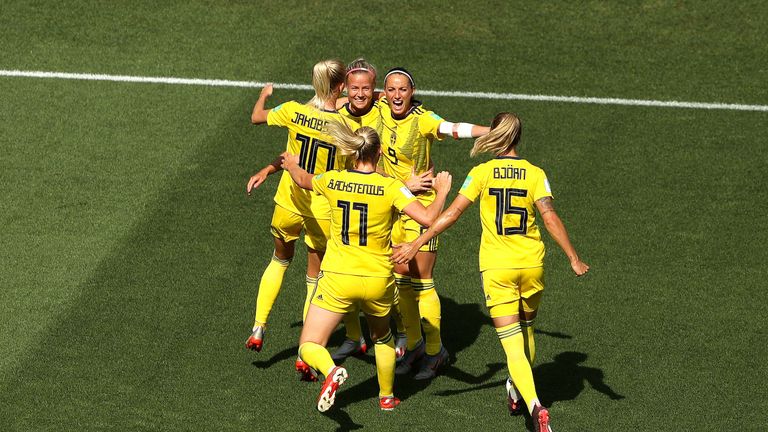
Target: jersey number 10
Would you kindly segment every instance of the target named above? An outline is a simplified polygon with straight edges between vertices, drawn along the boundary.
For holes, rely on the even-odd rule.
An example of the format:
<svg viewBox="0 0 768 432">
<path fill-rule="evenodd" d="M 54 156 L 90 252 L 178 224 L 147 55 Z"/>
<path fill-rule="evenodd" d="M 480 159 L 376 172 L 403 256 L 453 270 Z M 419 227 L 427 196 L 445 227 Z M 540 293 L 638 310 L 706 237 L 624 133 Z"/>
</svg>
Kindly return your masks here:
<svg viewBox="0 0 768 432">
<path fill-rule="evenodd" d="M 341 232 L 342 242 L 345 246 L 350 244 L 349 235 L 351 210 L 357 210 L 360 214 L 359 221 L 359 246 L 367 246 L 367 236 L 368 214 L 368 204 L 362 203 L 352 203 L 348 201 L 338 200 L 337 203 L 338 207 L 342 209 L 342 223 Z"/>
<path fill-rule="evenodd" d="M 495 221 L 498 235 L 511 235 L 520 234 L 525 235 L 527 232 L 528 209 L 522 207 L 511 206 L 513 197 L 527 197 L 527 189 L 505 188 L 489 188 L 489 195 L 496 197 L 496 212 Z M 515 214 L 520 216 L 520 222 L 519 226 L 513 227 L 503 227 L 503 216 L 508 214 Z"/>
<path fill-rule="evenodd" d="M 311 174 L 325 172 L 334 169 L 335 158 L 336 154 L 336 147 L 324 141 L 301 134 L 296 134 L 296 140 L 302 143 L 299 156 L 299 166 Z M 318 172 L 316 168 L 319 149 L 323 149 L 327 150 L 326 166 L 324 171 Z"/>
</svg>

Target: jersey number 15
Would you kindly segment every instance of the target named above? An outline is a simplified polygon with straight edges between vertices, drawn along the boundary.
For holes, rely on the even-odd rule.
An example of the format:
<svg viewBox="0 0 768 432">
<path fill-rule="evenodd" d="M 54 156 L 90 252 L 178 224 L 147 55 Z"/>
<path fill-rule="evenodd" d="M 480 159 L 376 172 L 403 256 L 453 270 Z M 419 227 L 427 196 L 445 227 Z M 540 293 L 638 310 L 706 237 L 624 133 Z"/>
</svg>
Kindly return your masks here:
<svg viewBox="0 0 768 432">
<path fill-rule="evenodd" d="M 498 235 L 510 235 L 521 234 L 523 235 L 527 233 L 527 228 L 528 210 L 523 207 L 511 206 L 513 197 L 527 197 L 527 189 L 505 188 L 489 188 L 489 195 L 496 197 L 496 210 L 495 221 Z M 504 227 L 503 224 L 504 215 L 513 214 L 519 215 L 520 219 L 520 224 L 515 227 Z"/>
</svg>

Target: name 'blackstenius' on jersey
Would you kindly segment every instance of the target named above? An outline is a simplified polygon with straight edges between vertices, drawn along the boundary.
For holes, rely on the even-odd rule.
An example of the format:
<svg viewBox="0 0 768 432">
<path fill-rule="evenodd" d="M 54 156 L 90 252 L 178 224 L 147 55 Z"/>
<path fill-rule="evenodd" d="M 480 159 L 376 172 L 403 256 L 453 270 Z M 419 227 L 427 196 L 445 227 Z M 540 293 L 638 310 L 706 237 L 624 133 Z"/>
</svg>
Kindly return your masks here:
<svg viewBox="0 0 768 432">
<path fill-rule="evenodd" d="M 384 196 L 384 186 L 380 186 L 354 182 L 347 182 L 339 180 L 329 180 L 328 189 L 361 194 L 380 196 Z"/>
</svg>

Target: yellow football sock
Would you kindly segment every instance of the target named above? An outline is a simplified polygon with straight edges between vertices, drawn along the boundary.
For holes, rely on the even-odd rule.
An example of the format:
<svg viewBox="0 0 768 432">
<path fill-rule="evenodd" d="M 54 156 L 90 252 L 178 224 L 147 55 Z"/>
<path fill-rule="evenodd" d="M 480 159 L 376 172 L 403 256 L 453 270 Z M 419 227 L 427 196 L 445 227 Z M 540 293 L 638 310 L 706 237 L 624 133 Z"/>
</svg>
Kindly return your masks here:
<svg viewBox="0 0 768 432">
<path fill-rule="evenodd" d="M 440 332 L 441 324 L 441 306 L 439 297 L 434 287 L 434 283 L 433 279 L 412 279 L 411 282 L 414 291 L 417 297 L 418 307 L 425 338 L 426 346 L 426 354 L 431 355 L 436 355 L 440 350 L 442 345 Z"/>
<path fill-rule="evenodd" d="M 386 336 L 376 341 L 374 354 L 376 363 L 377 375 L 379 386 L 379 397 L 389 396 L 393 396 L 394 379 L 395 373 L 394 374 L 396 358 L 394 340 L 391 330 L 386 335 Z"/>
<path fill-rule="evenodd" d="M 413 350 L 422 339 L 419 309 L 416 294 L 412 288 L 410 276 L 395 274 L 395 282 L 397 286 L 399 294 L 399 300 L 400 310 L 407 337 L 407 350 Z"/>
<path fill-rule="evenodd" d="M 282 260 L 273 255 L 269 264 L 263 274 L 259 286 L 257 297 L 255 319 L 254 327 L 261 326 L 266 326 L 268 318 L 277 296 L 281 288 L 284 275 L 290 263 L 290 260 Z"/>
<path fill-rule="evenodd" d="M 313 296 L 317 287 L 318 280 L 319 279 L 315 277 L 311 277 L 307 275 L 305 279 L 306 281 L 306 285 L 307 291 L 304 304 L 303 311 L 302 320 L 305 320 Z"/>
<path fill-rule="evenodd" d="M 343 317 L 343 322 L 344 322 L 346 338 L 351 340 L 358 341 L 362 338 L 362 332 L 359 315 L 359 306 L 355 306 L 353 310 L 347 313 Z"/>
<path fill-rule="evenodd" d="M 399 290 L 396 288 L 393 302 L 393 306 L 391 310 L 391 315 L 395 323 L 398 334 L 405 334 L 406 332 L 405 326 L 402 314 L 400 307 Z"/>
<path fill-rule="evenodd" d="M 527 357 L 531 366 L 534 364 L 535 354 L 534 329 L 534 320 L 533 319 L 529 320 L 521 320 L 520 324 L 524 334 L 525 350 L 526 357 Z"/>
<path fill-rule="evenodd" d="M 299 357 L 309 366 L 327 376 L 334 367 L 336 366 L 332 359 L 330 354 L 325 347 L 313 342 L 305 342 L 299 346 Z"/>
<path fill-rule="evenodd" d="M 499 338 L 506 354 L 508 370 L 514 384 L 523 399 L 528 405 L 530 411 L 532 406 L 539 403 L 534 383 L 531 366 L 525 354 L 523 332 L 519 322 L 518 322 L 496 329 Z"/>
</svg>

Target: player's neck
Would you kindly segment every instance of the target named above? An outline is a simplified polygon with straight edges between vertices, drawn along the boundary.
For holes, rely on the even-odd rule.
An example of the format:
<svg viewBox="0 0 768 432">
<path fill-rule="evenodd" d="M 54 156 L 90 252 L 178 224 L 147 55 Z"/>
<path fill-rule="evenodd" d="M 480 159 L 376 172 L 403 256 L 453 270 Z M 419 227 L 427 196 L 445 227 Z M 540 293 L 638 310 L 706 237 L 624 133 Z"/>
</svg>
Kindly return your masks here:
<svg viewBox="0 0 768 432">
<path fill-rule="evenodd" d="M 346 104 L 348 110 L 353 116 L 360 117 L 366 114 L 371 111 L 372 105 L 371 103 L 368 107 L 364 108 L 366 109 L 359 110 L 356 108 L 350 103 Z"/>
<path fill-rule="evenodd" d="M 324 110 L 329 111 L 336 111 L 336 101 L 334 100 L 330 101 L 325 101 L 323 107 Z"/>
<path fill-rule="evenodd" d="M 370 162 L 366 162 L 358 161 L 355 165 L 355 171 L 366 173 L 376 172 L 376 164 L 374 164 Z"/>
<path fill-rule="evenodd" d="M 505 157 L 519 157 L 514 148 L 501 156 Z"/>
</svg>

